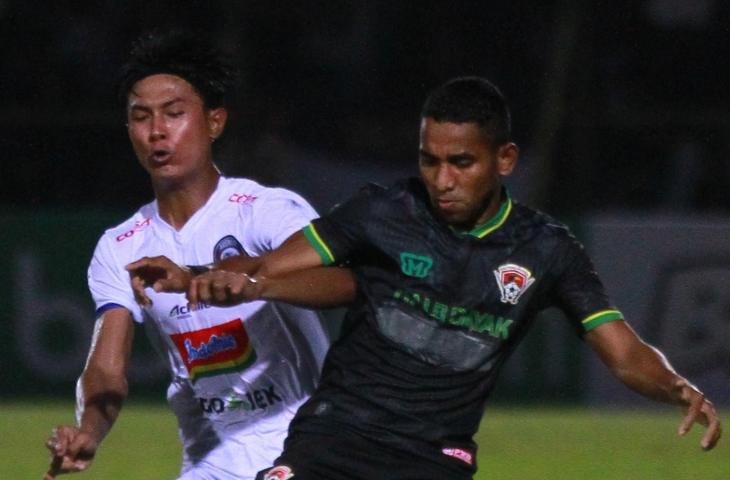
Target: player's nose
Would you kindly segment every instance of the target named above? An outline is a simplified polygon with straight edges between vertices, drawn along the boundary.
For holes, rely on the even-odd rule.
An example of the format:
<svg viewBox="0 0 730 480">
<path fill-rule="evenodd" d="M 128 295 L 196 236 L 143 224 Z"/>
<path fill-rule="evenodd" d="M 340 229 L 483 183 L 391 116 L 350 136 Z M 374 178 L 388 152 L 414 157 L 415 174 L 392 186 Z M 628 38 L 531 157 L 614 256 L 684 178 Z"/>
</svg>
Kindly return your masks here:
<svg viewBox="0 0 730 480">
<path fill-rule="evenodd" d="M 443 191 L 447 191 L 453 189 L 455 185 L 455 177 L 454 173 L 448 164 L 446 165 L 440 165 L 436 172 L 435 180 L 435 184 L 438 190 Z"/>
<path fill-rule="evenodd" d="M 150 124 L 149 137 L 150 141 L 153 141 L 165 138 L 166 134 L 166 127 L 164 119 L 161 115 L 156 114 L 151 116 Z"/>
</svg>

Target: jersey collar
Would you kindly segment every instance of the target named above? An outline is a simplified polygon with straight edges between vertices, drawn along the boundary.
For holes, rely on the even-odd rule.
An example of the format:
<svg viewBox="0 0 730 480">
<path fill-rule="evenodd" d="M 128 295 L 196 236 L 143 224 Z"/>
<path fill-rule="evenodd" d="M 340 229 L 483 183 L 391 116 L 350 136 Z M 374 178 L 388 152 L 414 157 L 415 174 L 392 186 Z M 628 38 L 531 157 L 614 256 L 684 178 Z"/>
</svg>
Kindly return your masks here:
<svg viewBox="0 0 730 480">
<path fill-rule="evenodd" d="M 466 234 L 470 235 L 477 238 L 483 238 L 501 227 L 507 219 L 512 209 L 512 201 L 507 189 L 503 187 L 502 194 L 504 198 L 497 213 L 490 219 L 484 223 L 476 226 Z"/>
</svg>

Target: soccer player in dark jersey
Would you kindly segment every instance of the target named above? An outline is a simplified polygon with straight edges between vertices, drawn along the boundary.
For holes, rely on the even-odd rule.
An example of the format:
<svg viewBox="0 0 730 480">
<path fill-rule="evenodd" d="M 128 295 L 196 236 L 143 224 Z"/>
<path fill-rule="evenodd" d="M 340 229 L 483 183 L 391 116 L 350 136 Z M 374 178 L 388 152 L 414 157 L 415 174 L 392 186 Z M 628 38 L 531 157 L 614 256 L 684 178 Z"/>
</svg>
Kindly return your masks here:
<svg viewBox="0 0 730 480">
<path fill-rule="evenodd" d="M 284 273 L 293 271 L 303 280 L 308 267 L 347 263 L 355 275 L 358 293 L 350 307 L 343 334 L 327 355 L 319 388 L 293 419 L 284 451 L 274 467 L 259 474 L 259 479 L 469 479 L 476 472 L 474 435 L 501 366 L 527 332 L 539 311 L 551 306 L 561 307 L 579 335 L 623 383 L 649 398 L 686 407 L 678 432 L 683 435 L 697 421 L 708 428 L 700 443 L 704 449 L 712 449 L 721 435 L 720 421 L 711 402 L 687 380 L 676 373 L 659 351 L 642 341 L 611 302 L 584 249 L 564 225 L 513 200 L 501 183 L 517 163 L 518 148 L 510 139 L 509 109 L 499 90 L 483 78 L 456 78 L 432 92 L 423 108 L 420 135 L 419 162 L 420 178 L 404 180 L 389 188 L 370 186 L 290 238 L 282 247 L 259 259 L 234 260 L 198 277 L 174 280 L 187 286 L 190 302 L 225 303 L 262 298 L 301 300 L 325 288 L 312 280 L 297 287 Z"/>
</svg>

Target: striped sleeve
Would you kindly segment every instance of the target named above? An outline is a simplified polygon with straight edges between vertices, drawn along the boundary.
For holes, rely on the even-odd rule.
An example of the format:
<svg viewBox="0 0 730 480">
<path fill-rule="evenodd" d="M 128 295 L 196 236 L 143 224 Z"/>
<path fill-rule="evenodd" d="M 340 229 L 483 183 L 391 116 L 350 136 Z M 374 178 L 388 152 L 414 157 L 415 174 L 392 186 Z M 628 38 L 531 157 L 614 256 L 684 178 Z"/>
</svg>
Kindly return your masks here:
<svg viewBox="0 0 730 480">
<path fill-rule="evenodd" d="M 323 265 L 330 265 L 335 263 L 335 258 L 327 244 L 321 238 L 314 225 L 311 223 L 303 229 L 303 232 L 310 244 L 318 253 L 322 261 Z"/>
<path fill-rule="evenodd" d="M 607 309 L 595 313 L 584 318 L 581 322 L 582 327 L 585 332 L 590 331 L 602 324 L 617 320 L 621 320 L 624 318 L 622 313 L 618 310 L 614 309 Z"/>
<path fill-rule="evenodd" d="M 368 234 L 373 217 L 373 202 L 377 201 L 374 194 L 376 190 L 366 187 L 348 200 L 336 206 L 328 213 L 320 218 L 312 220 L 310 224 L 303 228 L 303 233 L 313 248 L 317 251 L 324 265 L 338 264 L 348 260 L 366 246 L 370 240 Z"/>
</svg>

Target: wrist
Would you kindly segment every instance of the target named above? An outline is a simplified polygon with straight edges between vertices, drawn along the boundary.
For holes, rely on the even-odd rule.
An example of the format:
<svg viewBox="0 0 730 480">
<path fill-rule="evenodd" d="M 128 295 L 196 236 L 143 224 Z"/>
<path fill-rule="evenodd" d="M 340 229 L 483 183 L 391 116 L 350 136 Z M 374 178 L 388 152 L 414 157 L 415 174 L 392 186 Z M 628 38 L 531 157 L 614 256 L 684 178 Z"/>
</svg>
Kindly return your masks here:
<svg viewBox="0 0 730 480">
<path fill-rule="evenodd" d="M 213 264 L 209 264 L 205 265 L 183 265 L 181 268 L 187 272 L 193 277 L 198 276 L 213 270 Z"/>
<path fill-rule="evenodd" d="M 259 275 L 254 276 L 244 273 L 242 275 L 247 279 L 250 285 L 249 289 L 253 294 L 250 300 L 267 299 L 266 295 L 267 287 L 269 283 L 267 277 Z"/>
</svg>

